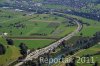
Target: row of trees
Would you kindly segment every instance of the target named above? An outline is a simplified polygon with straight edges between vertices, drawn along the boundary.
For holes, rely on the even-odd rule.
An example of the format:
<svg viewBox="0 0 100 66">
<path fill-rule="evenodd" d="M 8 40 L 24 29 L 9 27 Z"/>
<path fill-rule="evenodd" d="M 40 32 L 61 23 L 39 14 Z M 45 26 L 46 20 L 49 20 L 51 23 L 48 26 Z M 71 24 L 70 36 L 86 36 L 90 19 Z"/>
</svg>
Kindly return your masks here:
<svg viewBox="0 0 100 66">
<path fill-rule="evenodd" d="M 88 38 L 90 37 L 83 37 L 76 41 L 73 45 L 69 45 L 64 42 L 66 41 L 61 42 L 63 43 L 59 45 L 62 46 L 63 46 L 62 51 L 64 51 L 68 52 L 73 51 L 73 52 L 80 49 L 86 49 L 90 47 L 95 45 L 96 43 L 100 41 L 100 32 L 96 32 L 93 36 L 94 37 Z"/>
<path fill-rule="evenodd" d="M 66 45 L 64 41 L 62 43 L 63 49 L 62 47 L 61 51 L 65 52 L 65 55 L 72 55 L 76 52 L 81 49 L 87 49 L 93 46 L 99 42 L 100 40 L 100 32 L 96 32 L 93 36 L 94 37 L 88 38 L 90 37 L 85 37 L 80 39 L 75 42 L 75 44 L 71 45 L 67 46 L 69 45 Z M 68 63 L 66 63 L 66 66 L 76 66 L 75 63 L 74 61 L 73 63 L 73 59 L 72 62 Z M 98 66 L 98 62 L 96 62 L 92 65 L 94 66 Z M 95 54 L 100 54 L 100 52 L 99 52 Z M 76 60 L 74 59 L 75 62 Z M 88 56 L 90 56 L 89 54 Z"/>
</svg>

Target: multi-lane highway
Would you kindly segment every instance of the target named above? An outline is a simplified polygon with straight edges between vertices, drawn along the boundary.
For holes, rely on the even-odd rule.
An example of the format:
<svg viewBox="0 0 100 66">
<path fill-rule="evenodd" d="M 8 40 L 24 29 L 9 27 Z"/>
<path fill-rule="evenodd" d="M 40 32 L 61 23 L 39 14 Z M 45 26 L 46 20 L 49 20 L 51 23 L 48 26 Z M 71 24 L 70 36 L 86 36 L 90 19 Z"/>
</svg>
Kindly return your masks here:
<svg viewBox="0 0 100 66">
<path fill-rule="evenodd" d="M 56 48 L 60 45 L 62 41 L 71 39 L 71 38 L 77 34 L 82 28 L 82 27 L 81 23 L 75 20 L 73 21 L 75 21 L 77 25 L 77 29 L 68 35 L 54 43 L 44 48 L 37 50 L 33 52 L 28 55 L 27 56 L 23 61 L 15 65 L 15 66 L 19 66 L 23 64 L 24 62 L 34 59 L 38 58 L 39 56 L 44 54 L 45 53 L 49 53 L 47 52 L 51 51 Z"/>
</svg>

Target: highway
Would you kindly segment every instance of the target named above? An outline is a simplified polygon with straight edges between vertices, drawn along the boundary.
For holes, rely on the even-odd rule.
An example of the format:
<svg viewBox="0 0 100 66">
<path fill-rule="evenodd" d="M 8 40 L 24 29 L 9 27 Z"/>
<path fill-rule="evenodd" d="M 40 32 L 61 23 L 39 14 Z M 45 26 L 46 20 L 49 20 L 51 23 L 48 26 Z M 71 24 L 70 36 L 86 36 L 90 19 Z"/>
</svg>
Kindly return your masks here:
<svg viewBox="0 0 100 66">
<path fill-rule="evenodd" d="M 75 21 L 77 24 L 77 29 L 68 35 L 61 39 L 56 42 L 55 42 L 52 44 L 44 48 L 37 50 L 33 52 L 28 55 L 27 56 L 22 62 L 20 62 L 14 66 L 21 66 L 23 63 L 33 59 L 35 59 L 44 54 L 45 53 L 49 53 L 47 52 L 51 51 L 56 48 L 60 45 L 62 41 L 66 40 L 66 41 L 70 39 L 78 33 L 82 28 L 82 27 L 81 23 L 75 20 Z"/>
</svg>

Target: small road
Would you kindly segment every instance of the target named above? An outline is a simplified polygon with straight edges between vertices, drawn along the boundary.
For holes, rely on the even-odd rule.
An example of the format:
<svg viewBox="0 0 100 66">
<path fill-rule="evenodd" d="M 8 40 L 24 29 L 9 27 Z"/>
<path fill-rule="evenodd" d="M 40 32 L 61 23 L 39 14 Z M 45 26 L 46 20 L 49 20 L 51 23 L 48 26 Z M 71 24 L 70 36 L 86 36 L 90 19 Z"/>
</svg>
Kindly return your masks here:
<svg viewBox="0 0 100 66">
<path fill-rule="evenodd" d="M 79 32 L 80 32 L 80 31 L 82 28 L 82 24 L 79 22 L 75 20 L 76 23 L 78 27 L 77 28 L 77 29 L 68 35 L 54 43 L 44 48 L 37 50 L 33 52 L 28 55 L 27 56 L 22 62 L 20 62 L 14 66 L 21 66 L 23 63 L 33 59 L 35 59 L 44 54 L 45 53 L 49 53 L 47 52 L 51 51 L 56 48 L 60 45 L 62 41 L 66 40 L 66 41 L 70 39 L 74 36 Z"/>
</svg>

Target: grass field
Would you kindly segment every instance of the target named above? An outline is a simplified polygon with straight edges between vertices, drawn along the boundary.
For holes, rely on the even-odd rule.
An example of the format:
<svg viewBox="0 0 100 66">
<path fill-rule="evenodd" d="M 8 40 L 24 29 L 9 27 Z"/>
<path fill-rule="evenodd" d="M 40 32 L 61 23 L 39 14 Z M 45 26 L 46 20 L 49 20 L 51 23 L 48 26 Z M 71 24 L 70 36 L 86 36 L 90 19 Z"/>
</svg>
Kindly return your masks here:
<svg viewBox="0 0 100 66">
<path fill-rule="evenodd" d="M 98 52 L 100 52 L 100 44 L 98 44 L 88 49 L 82 51 L 75 55 L 80 57 L 81 57 L 81 56 L 89 54 L 94 54 Z M 90 56 L 94 58 L 94 62 L 97 62 L 97 60 L 100 66 L 100 58 L 99 60 L 100 56 L 100 55 L 92 55 L 94 56 Z M 75 65 L 80 66 L 93 66 L 93 64 L 87 63 L 78 63 Z"/>
<path fill-rule="evenodd" d="M 0 24 L 0 28 L 1 26 L 0 30 L 1 32 L 5 32 L 9 34 L 8 35 L 13 37 L 14 36 L 18 36 L 16 37 L 21 36 L 47 36 L 51 37 L 49 36 L 54 36 L 55 34 L 55 37 L 62 37 L 71 32 L 75 29 L 76 26 L 73 26 L 67 27 L 68 23 L 68 19 L 62 17 L 54 16 L 56 15 L 45 14 L 41 14 L 27 15 L 23 16 L 23 13 L 18 13 L 10 11 L 2 10 L 1 9 L 0 16 L 3 18 L 0 18 L 1 19 Z M 65 22 L 67 23 L 62 23 Z"/>
<path fill-rule="evenodd" d="M 83 24 L 83 28 L 82 30 L 78 35 L 79 37 L 80 33 L 83 33 L 83 36 L 93 36 L 93 34 L 94 34 L 99 31 L 100 31 L 100 22 L 93 20 L 80 17 L 72 15 L 66 15 L 69 16 L 82 20 L 83 23 L 87 23 L 91 25 L 87 26 L 86 24 Z"/>
<path fill-rule="evenodd" d="M 20 51 L 19 53 L 20 48 L 19 50 L 19 44 L 22 42 L 26 44 L 26 45 L 29 49 L 33 49 L 34 47 L 34 49 L 41 48 L 47 46 L 55 40 L 18 40 L 14 41 L 14 46 L 7 45 L 6 41 L 4 39 L 0 39 L 0 43 L 2 43 L 6 48 L 6 53 L 4 55 L 0 55 L 0 60 L 1 58 L 0 63 L 0 65 L 7 66 L 7 64 L 8 64 L 13 61 L 16 60 L 20 55 L 21 57 Z"/>
<path fill-rule="evenodd" d="M 94 54 L 98 52 L 100 52 L 100 44 L 96 44 L 96 45 L 90 48 L 83 50 L 81 50 L 75 53 L 75 54 L 71 56 L 69 55 L 65 57 L 68 58 L 69 58 L 73 56 L 74 57 L 81 57 L 88 54 Z M 94 66 L 92 65 L 96 62 L 98 62 L 99 66 L 100 64 L 100 58 L 99 60 L 100 56 L 99 54 L 97 55 L 90 56 L 94 58 L 93 59 L 94 63 L 82 63 L 82 62 L 74 64 L 77 66 Z M 65 63 L 61 62 L 57 63 L 52 66 L 66 66 Z M 62 61 L 66 61 L 68 60 L 64 60 Z M 76 59 L 76 61 L 77 61 L 77 60 Z M 85 61 L 86 61 L 86 60 L 85 59 Z"/>
<path fill-rule="evenodd" d="M 94 34 L 98 31 L 100 31 L 100 22 L 93 20 L 80 17 L 72 15 L 68 15 L 68 14 L 66 15 L 72 17 L 82 20 L 83 23 L 87 23 L 91 25 L 87 26 L 86 24 L 83 24 L 83 28 L 76 36 L 71 39 L 72 40 L 67 41 L 67 44 L 73 44 L 76 40 L 80 39 L 81 35 L 80 37 L 80 33 L 83 33 L 83 37 L 89 37 L 87 36 L 92 37 L 93 35 Z M 81 50 L 83 51 L 80 50 L 79 52 L 75 53 L 75 56 L 80 56 L 78 57 L 88 54 L 92 54 L 97 52 L 100 51 L 100 44 L 97 44 L 97 45 L 90 48 L 86 50 Z M 94 57 L 93 55 L 95 63 L 97 60 L 99 63 L 100 66 L 100 59 L 99 61 L 100 55 L 95 55 Z M 85 64 L 76 64 L 76 66 L 93 66 L 93 64 L 89 64 L 83 63 Z M 56 64 L 52 65 L 54 66 L 65 66 L 65 64 L 63 63 L 58 63 Z M 70 57 L 71 56 L 67 56 L 66 58 Z"/>
<path fill-rule="evenodd" d="M 72 26 L 66 26 L 71 24 L 67 22 L 69 21 L 69 20 L 65 18 L 56 16 L 55 15 L 45 14 L 35 14 L 31 15 L 24 13 L 20 12 L 16 12 L 12 10 L 2 9 L 0 9 L 0 33 L 4 33 L 4 32 L 8 33 L 8 36 L 11 37 L 35 37 L 33 36 L 43 37 L 43 36 L 48 38 L 49 37 L 59 37 L 59 38 L 63 37 L 76 29 L 77 26 L 76 25 Z M 29 50 L 30 49 L 34 49 L 32 48 L 36 49 L 45 47 L 49 45 L 56 40 L 52 39 L 36 39 L 32 40 L 30 39 L 22 40 L 18 39 L 20 40 L 14 40 L 14 45 L 12 46 L 8 45 L 5 39 L 1 37 L 0 38 L 0 43 L 2 43 L 6 48 L 6 53 L 4 55 L 0 55 L 0 66 L 6 66 L 11 62 L 15 60 L 20 56 L 21 56 L 19 49 L 19 44 L 21 43 L 25 43 Z"/>
<path fill-rule="evenodd" d="M 44 39 L 46 40 L 38 39 L 40 40 L 14 40 L 15 46 L 19 47 L 20 42 L 21 43 L 25 43 L 26 45 L 29 49 L 34 49 L 32 48 L 36 49 L 44 47 L 49 45 L 56 40 L 52 40 L 46 39 L 48 40 Z"/>
<path fill-rule="evenodd" d="M 47 39 L 43 40 L 42 39 L 40 40 L 36 39 L 38 40 L 14 40 L 14 45 L 12 46 L 8 45 L 5 39 L 1 37 L 0 38 L 0 43 L 2 43 L 6 48 L 6 53 L 4 55 L 0 55 L 0 60 L 1 58 L 0 62 L 0 66 L 3 65 L 4 66 L 8 66 L 6 65 L 15 60 L 20 56 L 21 56 L 19 49 L 20 51 L 19 46 L 20 43 L 25 43 L 29 50 L 30 49 L 34 49 L 32 48 L 36 49 L 41 48 L 47 46 L 56 40 L 48 40 L 50 39 L 45 40 Z"/>
<path fill-rule="evenodd" d="M 20 51 L 19 53 L 19 48 L 16 48 L 18 47 L 8 45 L 5 39 L 1 37 L 0 38 L 0 43 L 2 43 L 6 48 L 6 53 L 4 55 L 0 55 L 0 66 L 8 66 L 6 65 L 15 60 L 20 56 L 21 56 Z"/>
<path fill-rule="evenodd" d="M 6 66 L 8 65 L 6 64 L 10 64 L 9 63 L 14 61 L 15 60 L 19 57 L 21 56 L 21 55 L 18 48 L 14 46 L 7 46 L 9 47 L 5 49 L 7 50 L 5 54 L 6 55 L 0 55 L 0 66 L 3 66 L 1 65 Z"/>
<path fill-rule="evenodd" d="M 31 14 L 31 15 L 27 13 L 22 12 L 18 12 L 13 10 L 1 9 L 0 7 L 0 33 L 8 33 L 8 36 L 11 37 L 32 37 L 30 38 L 34 37 L 38 37 L 43 38 L 43 37 L 50 38 L 60 38 L 65 36 L 66 35 L 67 35 L 76 29 L 77 27 L 76 25 L 72 26 L 67 26 L 71 24 L 67 23 L 69 22 L 69 19 L 53 15 L 49 14 Z M 4 55 L 0 55 L 0 66 L 5 66 L 15 60 L 19 57 L 21 56 L 19 47 L 20 43 L 25 43 L 29 50 L 30 49 L 36 49 L 45 47 L 51 44 L 56 40 L 52 39 L 31 39 L 33 40 L 29 39 L 23 40 L 17 39 L 19 40 L 14 40 L 14 45 L 12 46 L 8 45 L 5 39 L 0 36 L 0 43 L 2 43 L 6 48 L 6 53 Z M 66 15 L 68 16 L 76 18 L 82 20 L 83 23 L 86 23 L 90 25 L 83 24 L 83 28 L 80 33 L 77 34 L 77 36 L 80 36 L 81 32 L 85 38 L 86 37 L 89 36 L 90 37 L 98 31 L 100 31 L 100 22 L 93 20 L 80 17 L 72 15 Z M 61 5 L 49 4 L 42 4 L 42 6 L 40 7 L 45 8 L 59 9 L 68 10 L 76 10 L 77 12 L 81 12 L 90 13 L 91 11 L 91 9 L 97 10 L 99 12 L 98 10 L 100 9 L 100 4 L 96 5 L 92 8 L 89 7 L 90 5 L 88 3 L 87 7 L 90 9 L 87 9 L 84 7 L 80 9 L 69 7 Z M 81 56 L 89 54 L 93 54 L 99 51 L 100 53 L 100 44 L 97 44 L 97 45 L 90 48 L 77 53 L 76 52 L 76 56 Z M 73 44 L 75 42 L 76 38 L 77 40 L 81 38 L 76 36 L 71 39 L 73 40 L 70 40 L 66 43 L 69 44 Z M 94 55 L 94 60 L 100 62 L 100 55 Z M 91 66 L 94 64 L 77 64 L 77 66 Z M 42 2 L 46 0 L 44 0 L 32 0 L 33 2 Z M 58 63 L 56 66 L 64 66 L 65 64 Z M 0 0 L 0 3 L 4 2 L 5 0 Z M 14 1 L 16 0 L 12 0 Z M 36 3 L 38 4 L 40 3 Z M 10 0 L 7 0 L 8 1 Z"/>
</svg>

